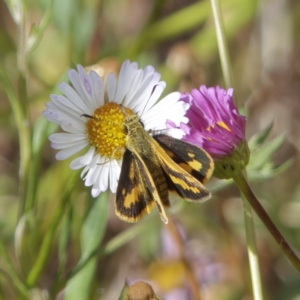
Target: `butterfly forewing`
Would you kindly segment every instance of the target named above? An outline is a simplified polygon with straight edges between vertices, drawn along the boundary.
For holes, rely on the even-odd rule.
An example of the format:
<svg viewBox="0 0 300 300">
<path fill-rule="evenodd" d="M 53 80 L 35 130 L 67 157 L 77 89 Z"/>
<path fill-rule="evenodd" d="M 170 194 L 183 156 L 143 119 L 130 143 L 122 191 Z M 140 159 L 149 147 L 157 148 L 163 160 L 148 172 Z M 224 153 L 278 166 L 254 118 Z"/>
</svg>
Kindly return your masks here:
<svg viewBox="0 0 300 300">
<path fill-rule="evenodd" d="M 152 193 L 148 189 L 144 179 L 146 173 L 143 168 L 143 164 L 139 163 L 139 161 L 133 153 L 128 150 L 126 150 L 123 156 L 120 178 L 119 179 L 119 183 L 117 188 L 115 204 L 116 214 L 123 220 L 129 222 L 136 222 L 141 219 L 144 214 L 150 213 L 153 208 L 155 204 Z"/>
<path fill-rule="evenodd" d="M 138 166 L 140 174 L 144 182 L 144 186 L 147 190 L 152 196 L 161 218 L 164 223 L 168 224 L 168 219 L 165 212 L 164 207 L 170 206 L 169 198 L 168 193 L 168 187 L 165 176 L 162 169 L 158 163 L 155 158 L 155 153 L 152 152 L 152 147 L 148 147 L 146 151 L 139 151 L 133 150 L 136 158 L 136 163 Z M 147 142 L 144 143 L 147 145 Z"/>
<path fill-rule="evenodd" d="M 181 154 L 177 158 L 181 160 L 181 164 L 177 164 L 171 157 L 173 152 L 167 148 L 168 153 L 161 147 L 157 140 L 155 135 L 153 143 L 157 157 L 164 171 L 170 191 L 176 192 L 180 196 L 184 198 L 189 201 L 198 201 L 202 202 L 209 199 L 211 195 L 204 185 L 202 184 L 196 176 L 191 175 L 193 168 L 192 169 L 188 163 L 190 157 L 188 156 L 185 161 Z M 189 167 L 185 169 L 184 166 Z M 202 173 L 201 178 L 204 177 Z M 183 143 L 190 145 L 184 142 Z"/>
</svg>

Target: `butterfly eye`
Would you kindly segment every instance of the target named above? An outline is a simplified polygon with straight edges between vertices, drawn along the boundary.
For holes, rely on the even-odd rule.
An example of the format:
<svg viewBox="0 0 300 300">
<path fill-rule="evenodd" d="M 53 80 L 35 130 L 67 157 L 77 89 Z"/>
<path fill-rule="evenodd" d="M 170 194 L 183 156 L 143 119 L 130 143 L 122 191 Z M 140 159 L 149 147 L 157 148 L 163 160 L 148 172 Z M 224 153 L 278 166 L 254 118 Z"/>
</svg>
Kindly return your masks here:
<svg viewBox="0 0 300 300">
<path fill-rule="evenodd" d="M 128 135 L 128 127 L 125 125 L 124 124 L 123 130 L 125 135 Z"/>
</svg>

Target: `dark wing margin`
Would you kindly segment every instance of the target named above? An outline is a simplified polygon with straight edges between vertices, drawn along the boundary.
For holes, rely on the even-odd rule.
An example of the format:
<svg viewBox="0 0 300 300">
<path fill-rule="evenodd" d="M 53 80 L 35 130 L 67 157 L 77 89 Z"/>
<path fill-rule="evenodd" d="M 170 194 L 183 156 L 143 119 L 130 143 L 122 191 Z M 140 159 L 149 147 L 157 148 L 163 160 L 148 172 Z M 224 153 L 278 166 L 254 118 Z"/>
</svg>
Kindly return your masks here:
<svg viewBox="0 0 300 300">
<path fill-rule="evenodd" d="M 203 184 L 173 161 L 159 144 L 156 140 L 153 140 L 153 145 L 156 150 L 155 152 L 161 166 L 164 171 L 166 178 L 169 190 L 176 192 L 180 196 L 185 199 L 189 201 L 196 202 L 202 202 L 207 200 L 212 196 Z"/>
<path fill-rule="evenodd" d="M 190 174 L 195 178 L 202 183 L 205 183 L 211 176 L 213 172 L 214 168 L 214 163 L 210 155 L 204 150 L 196 146 L 170 136 L 164 135 L 154 135 L 153 137 L 164 150 L 171 159 L 183 169 Z"/>
<path fill-rule="evenodd" d="M 117 189 L 116 193 L 115 206 L 115 210 L 118 217 L 124 221 L 133 223 L 138 221 L 146 214 L 150 213 L 153 208 L 155 204 L 153 196 L 149 191 L 147 187 L 145 182 L 144 177 L 147 173 L 144 169 L 143 165 L 139 163 L 139 161 L 135 154 L 127 150 L 126 150 L 123 156 L 121 171 L 120 175 Z"/>
</svg>

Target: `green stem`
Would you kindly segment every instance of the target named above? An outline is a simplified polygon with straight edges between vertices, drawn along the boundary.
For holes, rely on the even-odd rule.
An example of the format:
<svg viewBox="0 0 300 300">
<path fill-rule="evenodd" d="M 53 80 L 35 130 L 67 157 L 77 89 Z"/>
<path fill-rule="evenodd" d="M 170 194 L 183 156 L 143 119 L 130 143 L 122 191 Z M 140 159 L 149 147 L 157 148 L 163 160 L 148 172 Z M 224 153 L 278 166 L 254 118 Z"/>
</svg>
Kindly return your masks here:
<svg viewBox="0 0 300 300">
<path fill-rule="evenodd" d="M 31 136 L 29 119 L 28 110 L 27 87 L 27 54 L 26 50 L 27 36 L 27 29 L 28 21 L 27 19 L 28 13 L 25 1 L 20 2 L 21 17 L 20 21 L 18 25 L 18 36 L 17 59 L 19 75 L 18 78 L 18 97 L 17 101 L 21 112 L 20 120 L 19 118 L 18 121 L 15 115 L 16 123 L 18 130 L 19 134 L 20 152 L 20 196 L 21 200 L 20 213 L 20 218 L 24 213 L 26 204 L 28 183 L 29 177 L 31 157 Z"/>
<path fill-rule="evenodd" d="M 12 279 L 15 286 L 20 294 L 21 295 L 27 299 L 29 299 L 29 292 L 26 286 L 20 279 L 7 252 L 4 245 L 3 244 L 2 240 L 0 238 L 0 253 L 2 257 L 6 263 L 9 270 L 8 274 Z"/>
<path fill-rule="evenodd" d="M 262 291 L 258 257 L 257 254 L 257 249 L 255 239 L 255 231 L 252 214 L 251 208 L 248 203 L 242 195 L 242 199 L 243 203 L 246 234 L 248 255 L 251 275 L 251 279 L 253 294 L 255 300 L 263 300 Z M 227 89 L 234 86 L 234 80 L 231 65 L 227 44 L 226 42 L 225 31 L 221 13 L 220 5 L 218 0 L 211 0 L 211 4 L 215 23 L 218 46 L 223 75 L 225 83 Z M 237 106 L 237 100 L 235 96 L 234 101 Z"/>
<path fill-rule="evenodd" d="M 135 237 L 149 229 L 150 226 L 159 226 L 159 223 L 152 223 L 153 218 L 154 214 L 152 214 L 145 220 L 137 224 L 130 227 L 126 230 L 122 232 L 108 241 L 106 245 L 103 246 L 103 248 L 97 249 L 93 252 L 83 261 L 79 264 L 68 274 L 66 278 L 61 280 L 57 286 L 51 292 L 52 296 L 56 295 L 57 291 L 62 289 L 66 284 L 67 281 L 69 280 L 81 270 L 92 258 L 97 257 L 98 260 L 110 254 L 119 249 Z"/>
<path fill-rule="evenodd" d="M 21 200 L 20 215 L 21 217 L 23 215 L 25 204 L 27 187 L 28 177 L 31 155 L 31 149 L 30 134 L 28 118 L 26 116 L 22 103 L 14 91 L 13 87 L 6 73 L 3 68 L 0 68 L 0 79 L 5 89 L 12 108 L 17 129 L 19 134 L 20 154 L 20 196 Z M 22 86 L 21 90 L 24 90 L 24 80 L 21 79 L 22 83 L 21 86 Z"/>
<path fill-rule="evenodd" d="M 251 277 L 252 288 L 253 292 L 254 300 L 262 300 L 263 298 L 261 280 L 257 250 L 255 236 L 255 231 L 252 212 L 251 206 L 243 194 L 242 195 L 242 200 L 244 213 L 245 227 L 246 231 L 247 247 L 249 263 L 250 267 Z"/>
<path fill-rule="evenodd" d="M 215 23 L 217 40 L 220 58 L 222 69 L 222 71 L 225 83 L 225 86 L 227 89 L 234 86 L 234 82 L 232 70 L 230 60 L 228 49 L 226 41 L 224 26 L 221 13 L 220 5 L 218 0 L 211 0 L 211 4 Z"/>
<path fill-rule="evenodd" d="M 287 242 L 281 234 L 267 213 L 259 202 L 242 174 L 239 174 L 233 178 L 248 201 L 258 216 L 265 225 L 276 241 L 281 249 L 282 249 L 284 253 L 296 269 L 300 272 L 300 261 Z"/>
<path fill-rule="evenodd" d="M 20 14 L 21 14 L 21 18 L 19 23 L 18 24 L 18 46 L 17 57 L 18 69 L 21 74 L 26 78 L 27 64 L 26 46 L 27 40 L 27 16 L 28 14 L 26 5 L 25 1 L 20 1 L 20 5 L 19 7 L 21 11 Z"/>
<path fill-rule="evenodd" d="M 56 229 L 59 223 L 62 219 L 64 212 L 72 191 L 78 179 L 78 172 L 76 172 L 71 179 L 68 184 L 63 198 L 61 203 L 57 209 L 53 220 L 50 228 L 47 232 L 45 237 L 43 240 L 41 248 L 36 260 L 27 278 L 26 282 L 29 287 L 33 287 L 36 283 L 38 278 L 42 271 L 47 261 L 49 253 L 51 249 L 52 244 Z"/>
</svg>

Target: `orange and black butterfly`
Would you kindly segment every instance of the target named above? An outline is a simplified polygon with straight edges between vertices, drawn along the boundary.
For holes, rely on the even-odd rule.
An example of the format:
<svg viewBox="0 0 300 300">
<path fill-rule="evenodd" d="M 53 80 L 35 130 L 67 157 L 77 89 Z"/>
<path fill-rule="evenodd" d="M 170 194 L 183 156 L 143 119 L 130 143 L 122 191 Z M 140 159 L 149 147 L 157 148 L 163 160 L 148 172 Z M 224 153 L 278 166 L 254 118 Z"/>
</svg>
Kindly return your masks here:
<svg viewBox="0 0 300 300">
<path fill-rule="evenodd" d="M 202 202 L 210 198 L 210 194 L 203 184 L 211 176 L 214 169 L 214 164 L 212 159 L 208 153 L 202 149 L 198 147 L 185 142 L 163 134 L 152 135 L 145 130 L 137 115 L 126 115 L 124 112 L 125 117 L 123 122 L 126 139 L 126 148 L 123 155 L 121 171 L 116 194 L 115 206 L 116 212 L 120 219 L 129 222 L 136 222 L 142 218 L 145 214 L 150 213 L 154 206 L 156 206 L 164 223 L 169 222 L 164 209 L 170 206 L 169 195 L 169 191 L 175 192 L 180 196 L 188 201 L 197 202 Z"/>
</svg>

